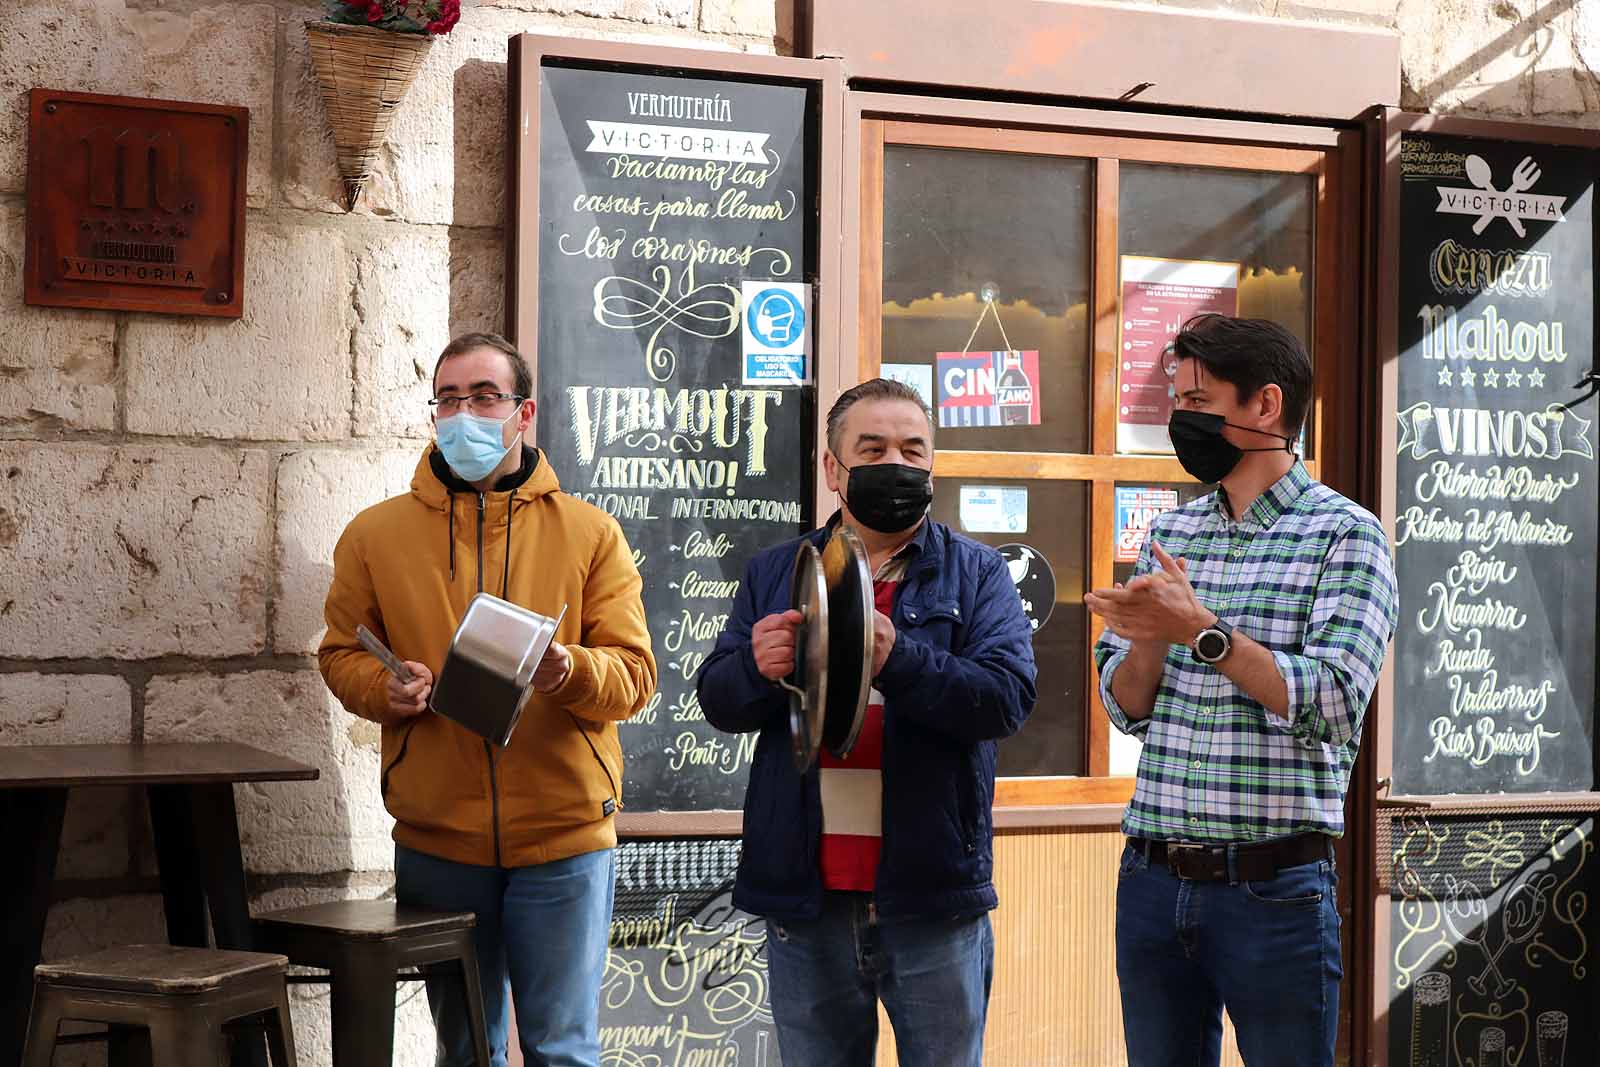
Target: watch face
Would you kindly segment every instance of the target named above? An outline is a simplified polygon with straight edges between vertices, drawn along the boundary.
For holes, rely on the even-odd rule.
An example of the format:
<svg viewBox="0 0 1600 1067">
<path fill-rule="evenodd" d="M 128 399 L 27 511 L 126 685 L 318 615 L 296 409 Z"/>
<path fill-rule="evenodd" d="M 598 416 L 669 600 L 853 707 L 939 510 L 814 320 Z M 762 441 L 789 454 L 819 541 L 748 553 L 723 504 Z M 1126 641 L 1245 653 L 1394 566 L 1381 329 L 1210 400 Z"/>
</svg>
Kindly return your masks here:
<svg viewBox="0 0 1600 1067">
<path fill-rule="evenodd" d="M 1207 661 L 1213 661 L 1221 658 L 1226 653 L 1229 643 L 1223 634 L 1215 630 L 1205 630 L 1196 638 L 1196 652 L 1203 659 Z"/>
</svg>

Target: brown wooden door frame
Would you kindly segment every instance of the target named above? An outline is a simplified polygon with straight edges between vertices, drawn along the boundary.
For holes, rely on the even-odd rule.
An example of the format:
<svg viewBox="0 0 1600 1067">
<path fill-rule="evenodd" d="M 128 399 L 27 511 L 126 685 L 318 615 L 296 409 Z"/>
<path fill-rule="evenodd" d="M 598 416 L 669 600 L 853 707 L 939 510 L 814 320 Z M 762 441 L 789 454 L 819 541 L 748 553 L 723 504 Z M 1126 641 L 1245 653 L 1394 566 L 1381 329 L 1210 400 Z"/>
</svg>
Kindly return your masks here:
<svg viewBox="0 0 1600 1067">
<path fill-rule="evenodd" d="M 1314 471 L 1347 491 L 1354 462 L 1323 447 L 1332 426 L 1344 420 L 1353 406 L 1352 390 L 1343 384 L 1349 360 L 1338 355 L 1353 351 L 1352 298 L 1332 291 L 1352 228 L 1342 221 L 1359 202 L 1346 191 L 1349 135 L 1318 130 L 1318 146 L 1219 143 L 1172 137 L 1170 127 L 1154 138 L 1135 127 L 1124 133 L 1082 133 L 1080 116 L 1072 115 L 1074 129 L 998 128 L 946 121 L 955 116 L 939 115 L 926 122 L 873 115 L 853 99 L 848 107 L 860 130 L 856 143 L 858 244 L 852 249 L 847 240 L 845 261 L 859 263 L 856 321 L 854 356 L 843 359 L 863 378 L 877 373 L 880 358 L 882 259 L 882 176 L 884 145 L 895 144 L 1078 158 L 1093 161 L 1096 175 L 1093 212 L 1093 325 L 1091 334 L 1092 452 L 1084 453 L 943 452 L 937 461 L 940 475 L 1082 480 L 1107 493 L 1116 480 L 1189 481 L 1174 457 L 1117 454 L 1114 421 L 1105 415 L 1114 409 L 1118 307 L 1117 178 L 1121 161 L 1311 174 L 1317 178 L 1314 233 L 1339 235 L 1339 241 L 1314 240 L 1315 270 L 1324 289 L 1313 292 L 1312 327 L 1318 358 L 1317 400 L 1313 413 Z M 1259 141 L 1263 131 L 1252 124 L 1226 123 L 1216 135 L 1238 139 L 1246 132 Z M 1110 561 L 1107 555 L 1093 576 L 1096 582 L 1110 582 Z M 991 106 L 968 103 L 964 117 L 989 111 Z M 1090 761 L 1091 773 L 1105 774 L 1104 759 Z"/>
<path fill-rule="evenodd" d="M 1189 481 L 1172 458 L 1115 454 L 1115 422 L 1102 413 L 1114 409 L 1118 307 L 1118 180 L 1121 161 L 1314 173 L 1312 328 L 1317 360 L 1311 467 L 1318 477 L 1353 498 L 1375 503 L 1363 478 L 1370 456 L 1356 444 L 1364 435 L 1346 432 L 1362 425 L 1371 400 L 1361 327 L 1371 309 L 1359 267 L 1366 259 L 1367 231 L 1363 224 L 1364 131 L 1319 127 L 849 92 L 846 101 L 846 242 L 842 262 L 859 270 L 855 285 L 846 284 L 844 343 L 854 345 L 840 360 L 863 378 L 878 372 L 881 337 L 883 166 L 886 143 L 1071 156 L 1093 160 L 1091 382 L 1091 454 L 944 452 L 935 461 L 940 475 L 1074 479 L 1090 482 L 1090 572 L 1094 584 L 1110 584 L 1112 564 L 1109 552 L 1092 546 L 1111 543 L 1114 482 L 1121 480 Z M 1120 820 L 1120 805 L 1131 793 L 1131 778 L 1108 778 L 1109 727 L 1094 684 L 1088 684 L 1087 742 L 1089 778 L 1000 781 L 996 800 L 1015 815 L 1041 804 L 1032 823 L 1097 803 L 1109 826 Z M 1370 957 L 1373 916 L 1357 886 L 1366 883 L 1373 862 L 1371 833 L 1348 834 L 1339 844 L 1347 961 Z M 1339 1046 L 1344 1057 L 1367 1043 L 1369 968 L 1346 966 Z M 1373 793 L 1357 770 L 1351 780 L 1357 797 Z"/>
</svg>

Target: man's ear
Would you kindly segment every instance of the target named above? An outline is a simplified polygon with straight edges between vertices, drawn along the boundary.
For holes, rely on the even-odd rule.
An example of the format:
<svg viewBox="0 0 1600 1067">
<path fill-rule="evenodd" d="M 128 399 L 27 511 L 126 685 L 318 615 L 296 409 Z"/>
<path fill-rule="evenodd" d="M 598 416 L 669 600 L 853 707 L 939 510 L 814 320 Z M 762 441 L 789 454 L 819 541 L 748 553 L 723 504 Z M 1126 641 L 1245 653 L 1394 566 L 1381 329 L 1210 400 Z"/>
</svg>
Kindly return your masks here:
<svg viewBox="0 0 1600 1067">
<path fill-rule="evenodd" d="M 1274 383 L 1269 383 L 1259 390 L 1256 400 L 1257 414 L 1270 426 L 1279 427 L 1282 419 L 1284 407 L 1282 388 Z"/>
<path fill-rule="evenodd" d="M 842 493 L 843 470 L 831 450 L 824 450 L 823 457 L 823 466 L 825 482 L 830 492 Z"/>
</svg>

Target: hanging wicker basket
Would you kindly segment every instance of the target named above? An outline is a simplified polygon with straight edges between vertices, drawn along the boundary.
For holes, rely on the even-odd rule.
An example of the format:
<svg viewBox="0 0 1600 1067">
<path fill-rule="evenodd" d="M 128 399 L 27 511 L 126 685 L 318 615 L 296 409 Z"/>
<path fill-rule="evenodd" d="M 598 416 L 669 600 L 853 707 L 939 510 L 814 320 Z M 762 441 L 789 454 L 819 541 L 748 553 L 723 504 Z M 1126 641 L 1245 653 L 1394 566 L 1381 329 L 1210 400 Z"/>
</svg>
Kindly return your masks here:
<svg viewBox="0 0 1600 1067">
<path fill-rule="evenodd" d="M 432 42 L 432 37 L 309 19 L 306 24 L 312 62 L 335 138 L 339 170 L 344 182 L 347 211 L 354 208 L 384 142 L 393 112 L 414 80 Z"/>
</svg>

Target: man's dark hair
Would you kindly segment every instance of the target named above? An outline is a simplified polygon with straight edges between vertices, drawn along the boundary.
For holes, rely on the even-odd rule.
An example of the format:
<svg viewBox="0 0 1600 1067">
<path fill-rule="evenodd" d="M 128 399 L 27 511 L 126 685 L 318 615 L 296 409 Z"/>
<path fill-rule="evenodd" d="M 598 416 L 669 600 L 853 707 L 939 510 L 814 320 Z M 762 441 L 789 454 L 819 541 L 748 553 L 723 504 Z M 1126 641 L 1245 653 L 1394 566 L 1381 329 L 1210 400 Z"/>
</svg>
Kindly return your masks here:
<svg viewBox="0 0 1600 1067">
<path fill-rule="evenodd" d="M 499 352 L 506 357 L 513 373 L 513 393 L 526 400 L 531 397 L 533 385 L 531 370 L 526 360 L 511 343 L 497 333 L 468 333 L 454 338 L 442 351 L 436 363 L 433 374 L 435 389 L 439 368 L 447 359 L 481 349 L 491 349 Z"/>
<path fill-rule="evenodd" d="M 893 400 L 910 402 L 916 406 L 928 420 L 930 428 L 930 440 L 933 421 L 929 410 L 916 390 L 902 382 L 879 377 L 862 382 L 841 393 L 828 412 L 826 432 L 828 449 L 837 457 L 839 452 L 843 421 L 848 410 L 858 402 L 866 400 Z"/>
<path fill-rule="evenodd" d="M 1189 319 L 1172 342 L 1178 359 L 1194 359 L 1204 366 L 1210 376 L 1234 384 L 1240 404 L 1245 402 L 1267 384 L 1278 384 L 1283 396 L 1281 429 L 1292 438 L 1301 431 L 1311 403 L 1313 378 L 1310 360 L 1301 341 L 1283 326 L 1267 320 L 1238 318 L 1208 312 Z"/>
</svg>

